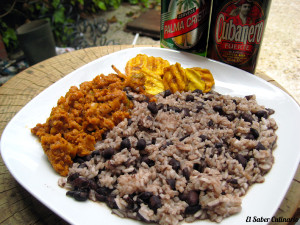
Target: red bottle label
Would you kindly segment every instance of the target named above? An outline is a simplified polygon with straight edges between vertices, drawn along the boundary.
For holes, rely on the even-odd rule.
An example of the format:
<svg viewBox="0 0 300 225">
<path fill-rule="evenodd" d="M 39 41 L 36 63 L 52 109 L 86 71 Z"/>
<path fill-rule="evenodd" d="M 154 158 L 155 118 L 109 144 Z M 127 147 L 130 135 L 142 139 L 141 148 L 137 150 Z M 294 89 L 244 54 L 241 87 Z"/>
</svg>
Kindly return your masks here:
<svg viewBox="0 0 300 225">
<path fill-rule="evenodd" d="M 200 11 L 200 9 L 196 7 L 184 13 L 177 15 L 177 18 L 165 21 L 164 26 L 164 38 L 166 39 L 178 36 L 191 31 L 197 28 L 203 21 L 202 21 L 204 17 L 205 17 L 207 13 L 205 8 Z"/>
<path fill-rule="evenodd" d="M 213 59 L 229 64 L 249 72 L 254 73 L 262 40 L 268 14 L 271 2 L 271 0 L 231 0 L 227 1 L 221 0 L 214 0 L 212 11 L 210 33 L 207 56 Z"/>
<path fill-rule="evenodd" d="M 218 53 L 220 57 L 224 62 L 238 64 L 245 64 L 256 52 L 258 48 L 256 46 L 260 44 L 262 39 L 264 27 L 264 20 L 260 19 L 263 17 L 263 12 L 259 4 L 255 2 L 241 1 L 237 5 L 235 1 L 231 1 L 223 7 L 217 17 L 215 29 L 214 33 L 215 35 L 216 48 Z"/>
</svg>

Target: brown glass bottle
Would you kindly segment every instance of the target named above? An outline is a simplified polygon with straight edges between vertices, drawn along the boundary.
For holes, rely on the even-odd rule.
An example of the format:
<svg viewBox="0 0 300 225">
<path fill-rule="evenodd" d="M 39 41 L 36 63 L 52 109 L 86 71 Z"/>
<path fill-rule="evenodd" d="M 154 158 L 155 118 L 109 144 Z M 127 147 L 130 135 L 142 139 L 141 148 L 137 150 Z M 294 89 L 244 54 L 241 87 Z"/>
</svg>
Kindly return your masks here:
<svg viewBox="0 0 300 225">
<path fill-rule="evenodd" d="M 269 9 L 271 4 L 271 0 L 214 0 L 212 8 L 210 31 L 208 46 L 207 57 L 219 61 L 226 63 L 254 74 L 257 63 L 260 48 L 265 30 Z"/>
</svg>

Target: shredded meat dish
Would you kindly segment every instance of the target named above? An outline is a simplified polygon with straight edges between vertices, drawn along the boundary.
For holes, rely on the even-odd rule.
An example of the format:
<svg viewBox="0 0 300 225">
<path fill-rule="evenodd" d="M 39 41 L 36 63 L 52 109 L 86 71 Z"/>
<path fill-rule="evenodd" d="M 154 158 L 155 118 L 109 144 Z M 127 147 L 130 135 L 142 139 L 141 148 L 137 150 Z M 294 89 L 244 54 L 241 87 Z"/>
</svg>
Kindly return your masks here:
<svg viewBox="0 0 300 225">
<path fill-rule="evenodd" d="M 55 171 L 64 176 L 68 176 L 69 167 L 72 166 L 74 157 L 78 156 L 82 157 L 90 154 L 94 149 L 95 143 L 103 138 L 106 132 L 110 130 L 116 125 L 124 119 L 130 117 L 129 109 L 134 106 L 123 90 L 126 87 L 132 87 L 132 90 L 147 95 L 142 87 L 143 83 L 139 80 L 135 80 L 122 74 L 114 67 L 113 67 L 117 73 L 106 76 L 102 74 L 97 76 L 91 81 L 83 82 L 79 87 L 72 86 L 67 93 L 58 100 L 57 106 L 53 107 L 50 115 L 46 122 L 42 124 L 38 124 L 30 131 L 40 139 L 43 149 Z"/>
</svg>

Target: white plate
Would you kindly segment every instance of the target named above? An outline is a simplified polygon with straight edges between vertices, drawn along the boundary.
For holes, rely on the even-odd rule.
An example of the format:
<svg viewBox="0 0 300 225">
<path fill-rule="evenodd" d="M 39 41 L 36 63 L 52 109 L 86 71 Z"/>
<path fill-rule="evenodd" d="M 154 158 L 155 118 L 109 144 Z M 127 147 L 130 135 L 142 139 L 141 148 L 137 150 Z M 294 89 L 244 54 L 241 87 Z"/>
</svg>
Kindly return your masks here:
<svg viewBox="0 0 300 225">
<path fill-rule="evenodd" d="M 300 109 L 296 102 L 288 95 L 278 88 L 251 74 L 227 65 L 194 55 L 171 50 L 156 48 L 133 48 L 120 51 L 100 58 L 74 71 L 45 90 L 32 100 L 21 110 L 16 115 L 9 123 L 3 133 L 1 143 L 2 156 L 7 167 L 16 180 L 38 199 L 57 214 L 72 224 L 122 224 L 130 225 L 143 223 L 128 219 L 122 219 L 110 213 L 111 210 L 102 203 L 95 203 L 91 201 L 83 202 L 77 202 L 66 196 L 66 190 L 61 188 L 57 184 L 59 177 L 50 166 L 38 140 L 31 134 L 30 129 L 38 123 L 44 123 L 60 96 L 64 96 L 72 85 L 78 85 L 84 81 L 92 80 L 98 74 L 107 74 L 113 72 L 111 65 L 115 65 L 119 70 L 123 71 L 128 60 L 139 53 L 143 53 L 152 56 L 159 56 L 167 60 L 171 63 L 180 62 L 184 68 L 197 66 L 210 69 L 215 79 L 215 90 L 223 94 L 228 94 L 235 96 L 256 95 L 258 103 L 275 110 L 274 117 L 279 127 L 277 131 L 278 139 L 278 146 L 274 152 L 275 163 L 272 169 L 265 177 L 265 182 L 261 184 L 255 184 L 243 199 L 241 212 L 224 220 L 221 224 L 246 224 L 247 217 L 270 218 L 274 215 L 282 200 L 292 180 L 300 159 Z M 215 224 L 208 221 L 200 221 L 192 224 Z"/>
</svg>

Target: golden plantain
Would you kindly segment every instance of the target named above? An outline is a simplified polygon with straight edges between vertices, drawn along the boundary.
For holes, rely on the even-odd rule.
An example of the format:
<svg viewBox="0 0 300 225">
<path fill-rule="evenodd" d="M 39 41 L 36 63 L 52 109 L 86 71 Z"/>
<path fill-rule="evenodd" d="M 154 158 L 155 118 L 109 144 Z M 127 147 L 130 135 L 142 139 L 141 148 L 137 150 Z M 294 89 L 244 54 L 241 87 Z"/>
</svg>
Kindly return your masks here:
<svg viewBox="0 0 300 225">
<path fill-rule="evenodd" d="M 165 90 L 166 90 L 170 89 L 172 93 L 175 93 L 177 91 L 181 92 L 186 90 L 186 87 L 187 79 L 185 70 L 183 69 L 179 63 L 177 63 L 175 64 L 165 68 L 164 70 L 163 79 L 162 79 Z"/>
<path fill-rule="evenodd" d="M 201 78 L 205 83 L 205 88 L 203 92 L 205 92 L 205 93 L 210 91 L 215 83 L 213 76 L 210 71 L 211 70 L 201 68 L 199 67 L 195 67 L 191 68 L 191 69 L 199 73 L 201 77 Z"/>
<path fill-rule="evenodd" d="M 128 61 L 125 68 L 125 72 L 127 76 L 134 76 L 138 75 L 142 76 L 145 82 L 145 91 L 150 94 L 155 95 L 165 90 L 162 82 L 162 78 L 161 78 L 165 67 L 166 67 L 170 65 L 168 61 L 163 59 L 159 57 L 152 57 L 154 56 L 148 57 L 147 55 L 143 54 L 138 54 L 137 56 L 133 58 Z"/>
</svg>

